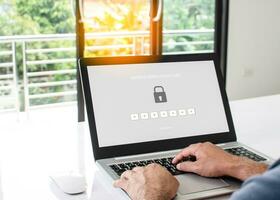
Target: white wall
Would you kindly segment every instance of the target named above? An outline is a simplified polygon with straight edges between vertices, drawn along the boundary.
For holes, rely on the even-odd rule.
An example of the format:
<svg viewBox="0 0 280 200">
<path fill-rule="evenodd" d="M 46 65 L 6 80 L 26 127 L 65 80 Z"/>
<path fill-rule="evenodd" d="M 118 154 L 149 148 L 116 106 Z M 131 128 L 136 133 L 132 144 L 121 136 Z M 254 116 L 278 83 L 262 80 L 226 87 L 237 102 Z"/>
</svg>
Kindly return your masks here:
<svg viewBox="0 0 280 200">
<path fill-rule="evenodd" d="M 280 93 L 280 0 L 231 0 L 230 3 L 229 30 L 228 46 L 227 81 L 227 92 L 230 100 L 246 98 Z"/>
</svg>

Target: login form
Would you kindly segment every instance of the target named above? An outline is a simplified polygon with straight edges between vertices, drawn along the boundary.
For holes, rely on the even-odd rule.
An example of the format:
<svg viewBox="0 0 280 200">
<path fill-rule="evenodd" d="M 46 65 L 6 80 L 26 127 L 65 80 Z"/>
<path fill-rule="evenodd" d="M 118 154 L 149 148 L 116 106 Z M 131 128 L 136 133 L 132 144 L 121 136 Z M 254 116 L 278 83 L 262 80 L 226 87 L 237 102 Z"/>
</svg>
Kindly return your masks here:
<svg viewBox="0 0 280 200">
<path fill-rule="evenodd" d="M 100 147 L 137 143 L 194 136 L 199 135 L 220 133 L 229 131 L 224 108 L 213 61 L 200 61 L 196 62 L 179 62 L 159 63 L 137 64 L 94 66 L 88 66 L 88 73 L 98 139 Z"/>
</svg>

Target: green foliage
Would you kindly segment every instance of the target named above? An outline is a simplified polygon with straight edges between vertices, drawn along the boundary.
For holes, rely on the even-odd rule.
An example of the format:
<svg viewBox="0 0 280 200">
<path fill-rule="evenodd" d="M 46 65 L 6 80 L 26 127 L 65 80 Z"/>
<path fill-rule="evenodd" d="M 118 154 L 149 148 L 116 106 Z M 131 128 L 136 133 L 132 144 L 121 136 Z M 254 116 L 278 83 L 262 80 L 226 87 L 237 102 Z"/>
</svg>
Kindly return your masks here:
<svg viewBox="0 0 280 200">
<path fill-rule="evenodd" d="M 24 18 L 29 19 L 34 22 L 38 24 L 40 33 L 74 33 L 74 27 L 75 21 L 73 15 L 72 17 L 70 1 L 68 0 L 27 0 L 29 1 L 23 0 L 15 0 L 16 10 L 17 13 Z"/>
<path fill-rule="evenodd" d="M 193 30 L 214 29 L 215 23 L 215 0 L 164 0 L 164 17 L 163 22 L 164 26 L 164 30 Z M 200 34 L 198 35 L 194 35 L 172 36 L 164 36 L 164 42 L 169 44 L 163 48 L 163 52 L 190 52 L 208 50 L 213 50 L 213 44 L 205 44 L 193 45 L 187 42 L 202 41 L 214 41 L 214 34 Z M 185 43 L 185 45 L 177 46 L 174 45 L 175 42 Z"/>
<path fill-rule="evenodd" d="M 39 28 L 37 23 L 31 20 L 27 17 L 24 17 L 18 14 L 15 9 L 15 0 L 0 0 L 0 26 L 2 27 L 0 30 L 0 36 L 15 35 L 33 34 L 37 34 L 39 32 L 38 29 Z"/>
<path fill-rule="evenodd" d="M 215 0 L 165 0 L 164 3 L 165 7 L 164 8 L 164 29 L 169 30 L 175 30 L 196 29 L 210 29 L 214 28 L 215 6 Z"/>
<path fill-rule="evenodd" d="M 4 28 L 0 28 L 0 36 L 19 35 L 55 34 L 60 33 L 75 33 L 75 18 L 72 13 L 70 0 L 0 0 L 0 26 Z M 33 53 L 31 54 L 27 54 L 27 61 L 44 60 L 50 60 L 64 58 L 76 58 L 75 51 L 70 51 L 68 52 Z M 44 42 L 41 41 L 37 42 L 30 42 L 26 43 L 26 49 L 44 49 L 66 47 L 71 47 L 75 46 L 75 42 L 71 41 L 64 41 Z M 75 64 L 66 64 L 52 64 L 32 65 L 28 65 L 28 72 L 57 70 L 62 69 L 75 69 Z M 66 91 L 73 88 L 74 85 L 69 85 L 63 86 L 29 88 L 30 94 L 36 94 Z M 60 75 L 36 77 L 29 80 L 32 83 L 69 80 L 75 79 L 75 74 L 73 75 Z M 22 83 L 23 75 L 23 68 L 22 64 L 23 62 L 22 47 L 21 43 L 17 43 L 16 48 L 16 58 L 20 84 Z M 35 99 L 31 101 L 31 105 L 40 104 L 53 103 L 63 101 L 68 98 L 74 98 L 72 97 L 56 97 L 54 98 L 49 98 Z M 0 44 L 0 50 L 7 51 L 11 51 L 11 45 L 7 44 Z M 11 62 L 11 56 L 0 56 L 0 62 Z M 8 72 L 6 69 L 0 69 L 0 74 L 12 73 L 10 68 Z M 23 91 L 21 86 L 20 94 L 22 95 Z M 22 102 L 21 101 L 23 107 L 23 100 Z"/>
<path fill-rule="evenodd" d="M 0 23 L 1 27 L 6 27 L 0 29 L 0 35 L 20 35 L 43 34 L 66 33 L 73 33 L 75 30 L 75 19 L 73 15 L 72 16 L 70 1 L 68 0 L 0 0 Z"/>
<path fill-rule="evenodd" d="M 85 23 L 85 32 L 89 33 L 94 32 L 107 32 L 130 31 L 150 31 L 149 20 L 149 1 L 128 1 L 116 0 L 100 1 L 96 0 L 92 9 L 97 9 L 100 11 L 90 19 L 92 23 Z M 164 30 L 193 30 L 214 29 L 215 21 L 215 0 L 164 0 L 163 27 Z M 208 33 L 206 34 L 164 35 L 163 39 L 164 41 L 163 52 L 180 52 L 182 53 L 187 52 L 189 53 L 197 51 L 213 51 L 213 44 L 211 43 L 214 39 L 214 33 Z M 132 38 L 118 38 L 92 39 L 86 40 L 86 46 L 100 46 L 121 45 L 119 44 L 130 45 L 133 43 Z M 133 54 L 132 49 L 130 48 L 121 48 L 119 49 L 110 49 L 85 51 L 85 56 L 90 57 L 108 56 Z M 150 53 L 148 51 L 142 52 L 141 49 L 142 42 L 141 37 L 136 39 L 136 54 Z M 198 42 L 200 41 L 210 41 L 209 43 L 195 44 L 191 42 Z M 144 40 L 146 44 L 149 44 L 149 39 L 147 36 Z"/>
<path fill-rule="evenodd" d="M 92 8 L 91 10 L 97 9 L 99 11 L 91 17 L 91 23 L 85 23 L 85 32 L 89 33 L 106 32 L 140 31 L 149 31 L 149 1 L 136 1 L 138 0 L 130 1 L 116 0 L 100 1 L 96 0 L 91 6 Z M 89 39 L 85 41 L 85 46 L 100 46 L 123 45 L 131 45 L 133 41 L 129 35 L 128 37 L 106 38 Z M 131 48 L 125 48 L 111 49 L 107 49 L 97 50 L 93 50 L 85 51 L 85 57 L 99 57 L 121 55 L 132 55 Z M 136 54 L 141 54 L 141 48 L 136 48 Z M 136 45 L 142 41 L 135 41 Z"/>
</svg>

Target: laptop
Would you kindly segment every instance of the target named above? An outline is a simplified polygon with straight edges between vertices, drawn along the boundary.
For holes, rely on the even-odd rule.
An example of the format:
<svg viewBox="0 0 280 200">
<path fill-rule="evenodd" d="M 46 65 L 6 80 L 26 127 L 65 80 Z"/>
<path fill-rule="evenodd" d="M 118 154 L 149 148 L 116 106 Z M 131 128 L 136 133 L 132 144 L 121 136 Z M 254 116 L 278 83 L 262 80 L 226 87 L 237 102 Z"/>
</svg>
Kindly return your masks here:
<svg viewBox="0 0 280 200">
<path fill-rule="evenodd" d="M 207 178 L 191 173 L 185 173 L 177 170 L 171 161 L 180 150 L 191 144 L 209 141 L 219 146 L 229 153 L 241 156 L 245 156 L 259 162 L 271 163 L 273 159 L 249 147 L 237 142 L 233 122 L 221 72 L 217 66 L 214 54 L 193 54 L 195 55 L 172 56 L 165 56 L 161 57 L 147 56 L 104 58 L 87 58 L 79 60 L 82 83 L 95 161 L 100 170 L 111 183 L 119 178 L 123 172 L 137 166 L 145 166 L 151 163 L 158 163 L 164 167 L 181 182 L 175 199 L 197 199 L 213 197 L 232 193 L 240 187 L 241 182 L 230 177 Z"/>
</svg>

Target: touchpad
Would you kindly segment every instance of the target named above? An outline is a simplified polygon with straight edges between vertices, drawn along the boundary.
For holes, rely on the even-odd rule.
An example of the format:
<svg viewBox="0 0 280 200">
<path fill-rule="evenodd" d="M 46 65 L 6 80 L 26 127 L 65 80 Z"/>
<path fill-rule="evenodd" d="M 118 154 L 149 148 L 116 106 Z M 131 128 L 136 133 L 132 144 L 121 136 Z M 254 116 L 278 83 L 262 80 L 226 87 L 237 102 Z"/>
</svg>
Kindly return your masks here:
<svg viewBox="0 0 280 200">
<path fill-rule="evenodd" d="M 210 190 L 226 187 L 227 187 L 230 185 L 223 180 L 219 178 L 207 178 L 196 175 L 197 174 L 187 173 L 189 174 L 184 174 L 176 176 L 175 176 L 180 183 L 179 189 L 178 190 L 181 195 L 185 195 L 188 194 L 193 193 Z"/>
</svg>

